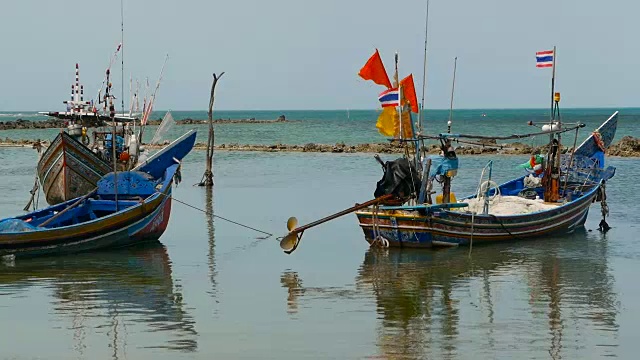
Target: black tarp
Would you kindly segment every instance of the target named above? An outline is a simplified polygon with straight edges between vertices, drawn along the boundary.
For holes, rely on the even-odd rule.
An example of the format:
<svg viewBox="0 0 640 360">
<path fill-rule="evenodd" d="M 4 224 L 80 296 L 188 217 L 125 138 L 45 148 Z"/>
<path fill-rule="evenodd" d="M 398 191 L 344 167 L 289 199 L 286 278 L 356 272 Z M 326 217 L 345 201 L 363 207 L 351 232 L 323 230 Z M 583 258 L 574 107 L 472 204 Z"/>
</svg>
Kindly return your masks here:
<svg viewBox="0 0 640 360">
<path fill-rule="evenodd" d="M 418 193 L 421 185 L 420 177 L 413 163 L 411 163 L 405 158 L 399 158 L 395 160 L 385 162 L 384 167 L 384 174 L 381 180 L 377 182 L 377 186 L 374 195 L 377 198 L 388 194 L 392 194 L 397 198 L 407 198 L 413 193 Z"/>
</svg>

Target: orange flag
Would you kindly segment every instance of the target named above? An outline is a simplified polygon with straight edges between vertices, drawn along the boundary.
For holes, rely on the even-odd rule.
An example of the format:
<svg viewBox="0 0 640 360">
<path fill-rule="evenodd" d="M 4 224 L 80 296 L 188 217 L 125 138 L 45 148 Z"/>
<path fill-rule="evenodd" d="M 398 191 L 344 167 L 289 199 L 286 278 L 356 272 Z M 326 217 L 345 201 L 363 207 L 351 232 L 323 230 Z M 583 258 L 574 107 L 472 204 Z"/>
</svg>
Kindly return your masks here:
<svg viewBox="0 0 640 360">
<path fill-rule="evenodd" d="M 415 113 L 419 113 L 417 98 L 413 78 L 411 73 L 410 75 L 400 81 L 400 86 L 402 87 L 403 105 L 407 100 L 411 107 L 411 111 Z"/>
<path fill-rule="evenodd" d="M 369 58 L 365 65 L 361 68 L 359 72 L 359 76 L 366 80 L 371 80 L 377 84 L 385 86 L 388 88 L 392 88 L 390 81 L 379 54 L 378 50 L 376 49 L 375 53 Z"/>
</svg>

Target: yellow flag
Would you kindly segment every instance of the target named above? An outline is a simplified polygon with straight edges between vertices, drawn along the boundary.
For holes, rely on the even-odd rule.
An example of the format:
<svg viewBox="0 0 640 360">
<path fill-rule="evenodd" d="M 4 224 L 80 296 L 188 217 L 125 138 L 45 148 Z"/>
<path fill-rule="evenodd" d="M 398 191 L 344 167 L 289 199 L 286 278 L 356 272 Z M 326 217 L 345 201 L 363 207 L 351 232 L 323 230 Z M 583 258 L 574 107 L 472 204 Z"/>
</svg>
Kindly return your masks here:
<svg viewBox="0 0 640 360">
<path fill-rule="evenodd" d="M 376 126 L 381 134 L 385 136 L 395 136 L 395 130 L 398 116 L 395 106 L 383 107 L 377 121 Z"/>
<path fill-rule="evenodd" d="M 411 125 L 411 117 L 409 108 L 405 106 L 402 113 L 402 131 L 403 135 L 402 138 L 407 139 L 413 138 L 413 133 Z M 399 115 L 394 107 L 393 128 L 392 135 L 396 138 L 401 138 L 400 133 L 400 124 Z"/>
</svg>

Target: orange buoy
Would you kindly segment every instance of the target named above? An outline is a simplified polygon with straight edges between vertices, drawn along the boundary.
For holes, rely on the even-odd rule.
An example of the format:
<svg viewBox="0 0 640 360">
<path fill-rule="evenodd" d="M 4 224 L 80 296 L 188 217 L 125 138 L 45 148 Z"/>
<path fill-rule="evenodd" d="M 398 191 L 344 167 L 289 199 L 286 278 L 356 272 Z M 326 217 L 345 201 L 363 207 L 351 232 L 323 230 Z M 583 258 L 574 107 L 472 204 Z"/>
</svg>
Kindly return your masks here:
<svg viewBox="0 0 640 360">
<path fill-rule="evenodd" d="M 127 151 L 124 151 L 120 154 L 119 159 L 120 161 L 125 162 L 129 160 L 130 156 Z"/>
</svg>

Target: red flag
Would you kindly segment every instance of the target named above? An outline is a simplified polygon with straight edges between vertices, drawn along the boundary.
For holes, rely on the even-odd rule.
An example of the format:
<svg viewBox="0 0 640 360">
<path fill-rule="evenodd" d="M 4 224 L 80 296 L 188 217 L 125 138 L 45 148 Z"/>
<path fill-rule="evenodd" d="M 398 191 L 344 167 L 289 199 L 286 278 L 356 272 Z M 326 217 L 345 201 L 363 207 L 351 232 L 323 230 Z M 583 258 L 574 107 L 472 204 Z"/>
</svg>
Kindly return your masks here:
<svg viewBox="0 0 640 360">
<path fill-rule="evenodd" d="M 413 78 L 411 73 L 410 75 L 400 81 L 400 86 L 402 87 L 403 105 L 407 100 L 411 107 L 411 112 L 418 113 L 419 111 L 416 93 Z"/>
<path fill-rule="evenodd" d="M 361 68 L 359 72 L 359 76 L 366 80 L 371 80 L 377 84 L 385 86 L 388 88 L 392 88 L 390 81 L 379 54 L 378 50 L 376 49 L 375 53 L 369 58 L 365 65 Z"/>
</svg>

